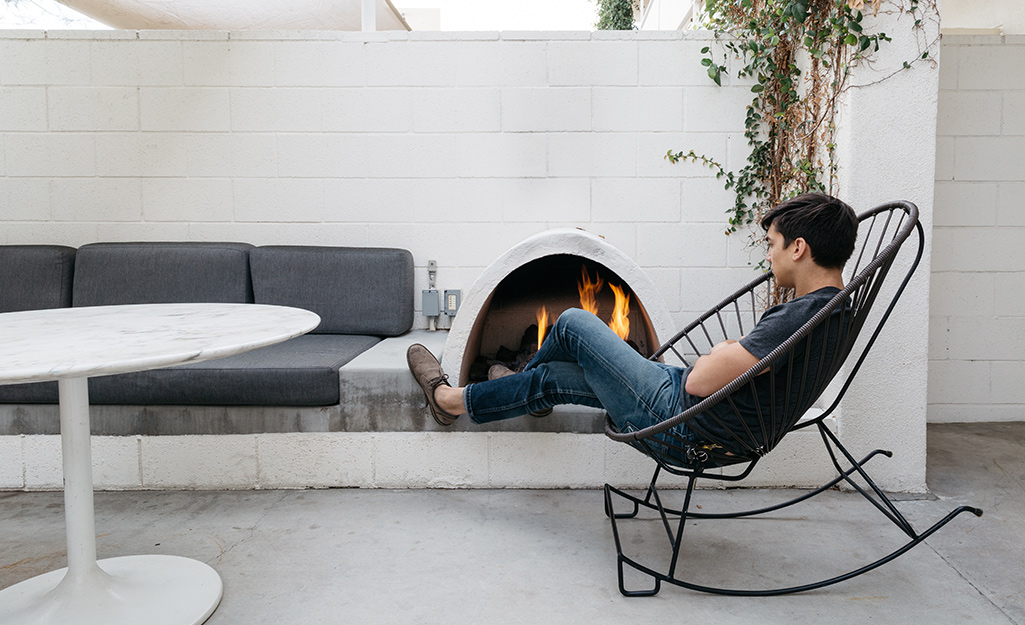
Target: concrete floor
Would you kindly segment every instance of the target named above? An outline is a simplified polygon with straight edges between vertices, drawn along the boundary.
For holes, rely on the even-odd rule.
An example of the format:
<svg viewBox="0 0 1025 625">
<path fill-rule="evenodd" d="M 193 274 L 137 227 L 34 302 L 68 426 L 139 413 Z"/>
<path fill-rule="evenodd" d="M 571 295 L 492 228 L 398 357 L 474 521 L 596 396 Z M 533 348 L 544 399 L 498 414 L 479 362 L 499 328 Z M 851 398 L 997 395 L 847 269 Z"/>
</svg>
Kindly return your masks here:
<svg viewBox="0 0 1025 625">
<path fill-rule="evenodd" d="M 143 553 L 177 554 L 212 564 L 224 580 L 224 597 L 209 625 L 352 623 L 589 623 L 659 622 L 770 623 L 1025 623 L 1025 424 L 930 425 L 928 479 L 932 497 L 904 498 L 899 509 L 922 527 L 963 502 L 985 509 L 982 519 L 964 514 L 912 552 L 869 574 L 820 591 L 777 598 L 729 598 L 667 587 L 655 598 L 624 598 L 617 590 L 612 539 L 599 491 L 366 490 L 98 493 L 95 502 L 100 558 Z M 845 564 L 868 560 L 902 537 L 856 495 L 829 491 L 812 502 L 761 520 L 693 522 L 687 544 L 700 582 L 735 584 L 791 584 L 842 570 Z M 0 588 L 65 565 L 61 493 L 0 492 Z M 702 491 L 696 495 L 703 510 L 776 501 L 786 492 L 766 490 Z M 658 523 L 641 520 L 621 526 L 626 546 L 642 551 L 663 545 L 664 535 Z"/>
</svg>

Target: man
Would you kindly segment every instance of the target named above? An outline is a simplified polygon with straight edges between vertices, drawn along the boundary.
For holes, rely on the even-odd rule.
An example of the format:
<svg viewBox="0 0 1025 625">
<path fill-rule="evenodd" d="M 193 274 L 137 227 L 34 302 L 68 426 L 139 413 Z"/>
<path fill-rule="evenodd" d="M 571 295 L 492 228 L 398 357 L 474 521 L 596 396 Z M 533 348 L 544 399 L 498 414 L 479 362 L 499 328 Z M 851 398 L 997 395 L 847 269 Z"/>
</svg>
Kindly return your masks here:
<svg viewBox="0 0 1025 625">
<path fill-rule="evenodd" d="M 422 345 L 412 345 L 407 352 L 408 366 L 427 397 L 432 416 L 441 425 L 451 425 L 462 413 L 479 424 L 527 414 L 544 414 L 557 404 L 581 404 L 605 409 L 620 431 L 644 428 L 674 416 L 729 384 L 784 342 L 843 288 L 842 268 L 853 251 L 859 222 L 852 209 L 840 200 L 818 193 L 800 195 L 773 208 L 759 222 L 766 232 L 767 254 L 777 285 L 795 291 L 792 301 L 768 309 L 753 329 L 738 341 L 730 340 L 717 344 L 690 367 L 682 368 L 648 360 L 631 348 L 593 314 L 575 308 L 562 313 L 533 359 L 521 373 L 514 374 L 496 365 L 489 374 L 489 381 L 458 388 L 451 387 L 436 358 Z M 696 419 L 677 428 L 674 434 L 690 441 L 699 441 L 710 432 L 721 438 L 713 419 Z"/>
</svg>

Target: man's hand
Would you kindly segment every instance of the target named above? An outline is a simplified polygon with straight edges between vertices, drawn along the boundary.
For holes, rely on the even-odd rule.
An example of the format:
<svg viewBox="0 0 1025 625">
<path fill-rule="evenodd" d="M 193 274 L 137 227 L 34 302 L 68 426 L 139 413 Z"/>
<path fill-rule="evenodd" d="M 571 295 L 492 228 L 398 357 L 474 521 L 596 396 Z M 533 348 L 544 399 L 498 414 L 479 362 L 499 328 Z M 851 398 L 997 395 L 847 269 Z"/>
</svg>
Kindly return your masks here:
<svg viewBox="0 0 1025 625">
<path fill-rule="evenodd" d="M 706 397 L 721 389 L 756 364 L 760 360 L 746 350 L 741 344 L 731 339 L 719 343 L 712 347 L 709 354 L 700 357 L 696 362 L 688 375 L 685 387 L 686 392 L 695 396 Z"/>
</svg>

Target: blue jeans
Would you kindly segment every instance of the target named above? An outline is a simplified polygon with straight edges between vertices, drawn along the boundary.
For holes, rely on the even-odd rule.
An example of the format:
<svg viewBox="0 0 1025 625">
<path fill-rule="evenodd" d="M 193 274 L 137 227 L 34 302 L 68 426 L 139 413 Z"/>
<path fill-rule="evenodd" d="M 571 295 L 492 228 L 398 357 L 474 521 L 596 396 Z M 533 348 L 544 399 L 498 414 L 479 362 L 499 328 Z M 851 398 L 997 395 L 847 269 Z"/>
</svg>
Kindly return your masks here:
<svg viewBox="0 0 1025 625">
<path fill-rule="evenodd" d="M 541 347 L 522 373 L 467 386 L 463 394 L 470 419 L 479 424 L 515 417 L 561 404 L 576 404 L 601 408 L 607 412 L 620 431 L 645 428 L 682 412 L 680 401 L 683 369 L 645 359 L 593 314 L 579 309 L 570 309 L 561 314 Z M 694 436 L 682 425 L 675 433 L 692 441 Z"/>
</svg>

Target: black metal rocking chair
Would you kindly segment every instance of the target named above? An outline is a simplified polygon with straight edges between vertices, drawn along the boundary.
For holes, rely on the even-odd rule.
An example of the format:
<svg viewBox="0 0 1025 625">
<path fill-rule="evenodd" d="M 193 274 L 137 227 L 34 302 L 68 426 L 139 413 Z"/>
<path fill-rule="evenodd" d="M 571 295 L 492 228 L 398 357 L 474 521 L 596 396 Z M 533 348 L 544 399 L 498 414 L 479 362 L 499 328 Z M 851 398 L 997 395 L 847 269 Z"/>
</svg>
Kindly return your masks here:
<svg viewBox="0 0 1025 625">
<path fill-rule="evenodd" d="M 857 461 L 825 423 L 849 387 L 921 259 L 925 238 L 915 204 L 897 201 L 860 214 L 859 245 L 852 260 L 852 276 L 845 288 L 788 340 L 733 382 L 689 409 L 657 425 L 635 431 L 618 431 L 610 419 L 606 418 L 606 435 L 632 446 L 656 461 L 656 468 L 646 492 L 639 497 L 605 484 L 605 510 L 611 521 L 616 550 L 620 593 L 629 596 L 650 596 L 658 593 L 663 581 L 701 592 L 746 596 L 778 595 L 812 590 L 841 582 L 876 568 L 907 552 L 962 512 L 971 512 L 980 517 L 983 511 L 966 506 L 955 509 L 924 531 L 919 533 L 868 475 L 862 465 L 877 455 L 893 456 L 891 452 L 877 449 Z M 907 535 L 908 540 L 888 555 L 854 570 L 824 580 L 783 588 L 745 590 L 710 587 L 677 578 L 684 527 L 689 519 L 728 519 L 754 516 L 786 508 L 837 486 L 845 481 Z M 822 486 L 788 501 L 761 509 L 719 514 L 691 510 L 691 500 L 697 479 L 735 482 L 748 477 L 762 456 L 772 451 L 788 432 L 816 426 L 838 476 Z M 687 366 L 719 341 L 744 335 L 757 322 L 771 289 L 770 274 L 766 273 L 718 304 L 682 330 L 651 357 L 656 360 L 670 351 Z M 917 230 L 918 251 L 869 338 L 856 348 L 860 352 L 842 385 L 829 387 L 835 397 L 820 415 L 800 420 L 825 391 L 853 350 L 874 301 L 901 246 Z M 616 520 L 636 517 L 642 507 L 658 513 L 672 549 L 667 572 L 659 572 L 624 554 Z M 662 471 L 687 478 L 682 509 L 666 508 L 656 484 Z M 654 579 L 651 589 L 631 591 L 624 586 L 624 565 Z M 696 445 L 675 434 L 673 428 L 687 422 L 705 441 Z M 701 430 L 690 421 L 701 413 L 718 427 Z M 613 505 L 613 495 L 633 505 L 631 511 L 617 514 Z M 723 467 L 746 464 L 739 473 L 709 472 Z M 757 375 L 771 365 L 771 370 L 763 376 Z"/>
</svg>

